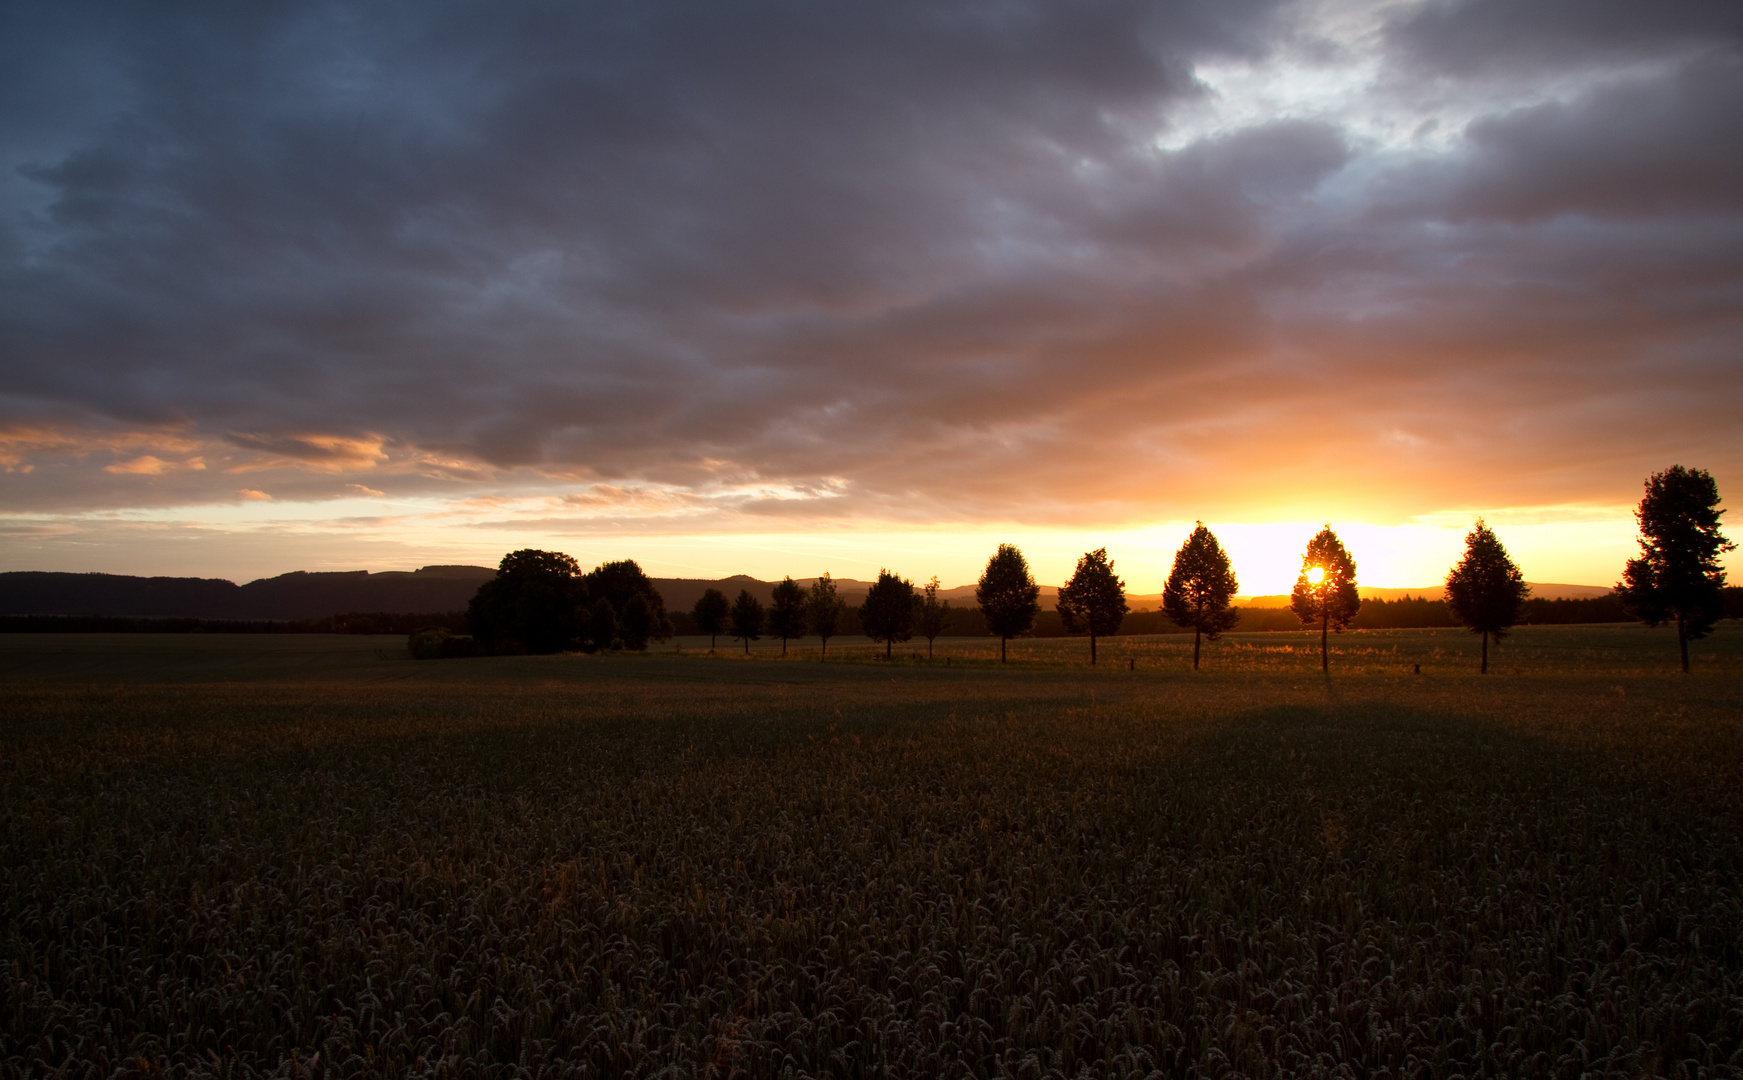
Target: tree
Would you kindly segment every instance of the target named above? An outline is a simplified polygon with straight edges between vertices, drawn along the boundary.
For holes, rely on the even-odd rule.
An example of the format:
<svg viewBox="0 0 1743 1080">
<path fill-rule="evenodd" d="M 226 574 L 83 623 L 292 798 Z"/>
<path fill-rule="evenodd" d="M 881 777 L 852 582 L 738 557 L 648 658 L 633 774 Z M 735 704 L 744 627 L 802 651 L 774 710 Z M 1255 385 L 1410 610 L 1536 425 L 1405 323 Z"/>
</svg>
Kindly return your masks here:
<svg viewBox="0 0 1743 1080">
<path fill-rule="evenodd" d="M 782 657 L 786 655 L 788 639 L 804 637 L 806 630 L 806 591 L 788 576 L 774 587 L 767 622 L 770 635 L 781 638 L 782 644 Z"/>
<path fill-rule="evenodd" d="M 1239 614 L 1231 605 L 1239 586 L 1228 557 L 1213 534 L 1199 521 L 1193 532 L 1177 553 L 1163 592 L 1163 610 L 1177 626 L 1194 628 L 1193 668 L 1199 670 L 1201 639 L 1215 640 L 1238 622 Z"/>
<path fill-rule="evenodd" d="M 637 645 L 625 637 L 626 648 L 645 650 L 648 640 L 668 640 L 672 635 L 672 626 L 666 612 L 663 597 L 634 560 L 621 560 L 601 564 L 585 576 L 590 596 L 608 599 L 614 612 L 621 618 L 627 615 L 633 597 L 641 595 L 649 609 L 648 635 Z"/>
<path fill-rule="evenodd" d="M 919 635 L 925 637 L 928 642 L 928 660 L 932 659 L 935 639 L 951 626 L 951 608 L 948 600 L 940 602 L 938 596 L 941 583 L 935 574 L 922 590 L 917 613 L 917 628 Z"/>
<path fill-rule="evenodd" d="M 721 590 L 709 587 L 697 601 L 692 610 L 692 616 L 699 632 L 710 634 L 710 651 L 714 652 L 716 636 L 727 628 L 727 621 L 731 606 L 730 601 Z"/>
<path fill-rule="evenodd" d="M 1519 568 L 1514 564 L 1494 532 L 1479 518 L 1466 538 L 1466 550 L 1459 563 L 1452 568 L 1446 580 L 1445 598 L 1448 611 L 1457 622 L 1482 635 L 1481 673 L 1487 673 L 1488 644 L 1491 636 L 1498 642 L 1518 620 L 1521 608 L 1530 591 Z"/>
<path fill-rule="evenodd" d="M 592 607 L 589 631 L 593 649 L 600 650 L 623 647 L 623 642 L 619 639 L 617 611 L 608 597 L 600 597 Z"/>
<path fill-rule="evenodd" d="M 747 656 L 750 642 L 760 638 L 764 622 L 764 608 L 760 601 L 746 590 L 742 588 L 731 609 L 731 620 L 732 636 L 744 641 L 744 651 Z"/>
<path fill-rule="evenodd" d="M 654 629 L 654 613 L 645 595 L 638 593 L 631 596 L 621 615 L 619 631 L 625 648 L 634 651 L 641 651 L 646 649 Z"/>
<path fill-rule="evenodd" d="M 916 602 L 913 583 L 885 569 L 880 569 L 878 577 L 859 610 L 863 631 L 875 641 L 883 641 L 886 645 L 886 659 L 892 659 L 893 642 L 910 640 L 913 632 Z"/>
<path fill-rule="evenodd" d="M 1000 544 L 977 583 L 976 600 L 989 631 L 1001 637 L 1001 663 L 1005 662 L 1009 639 L 1026 633 L 1031 629 L 1040 610 L 1038 602 L 1039 589 L 1020 550 L 1013 545 Z"/>
<path fill-rule="evenodd" d="M 836 587 L 829 573 L 825 572 L 811 586 L 807 600 L 807 616 L 813 633 L 820 637 L 822 644 L 822 659 L 826 660 L 827 640 L 836 634 L 841 616 L 845 611 L 846 603 L 839 598 Z"/>
<path fill-rule="evenodd" d="M 1675 466 L 1647 478 L 1644 496 L 1636 512 L 1642 555 L 1627 562 L 1623 580 L 1615 588 L 1625 607 L 1651 626 L 1676 622 L 1683 674 L 1689 671 L 1688 642 L 1706 637 L 1722 614 L 1726 574 L 1717 557 L 1737 547 L 1719 532 L 1723 511 L 1716 509 L 1721 502 L 1714 479 L 1705 471 Z"/>
<path fill-rule="evenodd" d="M 1303 556 L 1302 567 L 1291 596 L 1291 608 L 1304 625 L 1319 623 L 1322 631 L 1322 671 L 1329 671 L 1328 631 L 1342 632 L 1349 625 L 1361 603 L 1356 584 L 1356 565 L 1334 532 L 1328 524 L 1310 542 Z"/>
<path fill-rule="evenodd" d="M 580 646 L 586 636 L 588 589 L 575 560 L 566 554 L 523 548 L 504 555 L 495 577 L 482 584 L 468 606 L 468 625 L 475 639 L 490 653 L 552 653 Z"/>
<path fill-rule="evenodd" d="M 1113 565 L 1104 547 L 1084 554 L 1078 561 L 1073 576 L 1059 590 L 1056 607 L 1067 631 L 1072 634 L 1089 634 L 1093 667 L 1097 661 L 1097 636 L 1110 636 L 1116 633 L 1128 610 L 1124 582 L 1114 574 Z"/>
</svg>

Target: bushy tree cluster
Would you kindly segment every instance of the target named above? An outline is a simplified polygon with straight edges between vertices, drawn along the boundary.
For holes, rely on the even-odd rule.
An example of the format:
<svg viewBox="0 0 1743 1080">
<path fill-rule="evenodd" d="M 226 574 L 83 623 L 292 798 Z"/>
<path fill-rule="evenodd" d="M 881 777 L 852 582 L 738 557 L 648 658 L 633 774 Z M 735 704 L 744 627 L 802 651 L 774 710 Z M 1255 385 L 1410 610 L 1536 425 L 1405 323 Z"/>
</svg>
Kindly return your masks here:
<svg viewBox="0 0 1743 1080">
<path fill-rule="evenodd" d="M 468 627 L 481 652 L 541 654 L 572 650 L 591 651 L 614 648 L 644 650 L 651 640 L 667 640 L 673 631 L 660 594 L 640 567 L 631 560 L 605 563 L 584 575 L 571 555 L 524 548 L 504 555 L 495 577 L 483 584 L 470 602 L 467 614 Z"/>
</svg>

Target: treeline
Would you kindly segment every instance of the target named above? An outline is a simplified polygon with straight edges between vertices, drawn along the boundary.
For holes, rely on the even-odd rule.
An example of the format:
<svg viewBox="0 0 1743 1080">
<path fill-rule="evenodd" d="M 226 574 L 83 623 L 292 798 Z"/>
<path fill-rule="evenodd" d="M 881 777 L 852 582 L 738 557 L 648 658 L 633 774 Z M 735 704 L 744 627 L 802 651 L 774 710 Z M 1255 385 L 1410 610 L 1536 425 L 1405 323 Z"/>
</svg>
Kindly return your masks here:
<svg viewBox="0 0 1743 1080">
<path fill-rule="evenodd" d="M 1418 597 L 1364 600 L 1350 624 L 1351 629 L 1449 628 L 1457 626 L 1444 600 Z M 1575 599 L 1526 599 L 1518 625 L 1562 625 L 1634 622 L 1632 617 L 1613 593 L 1599 597 Z M 1291 609 L 1280 607 L 1236 607 L 1239 618 L 1233 632 L 1301 631 L 1304 625 Z M 1134 611 L 1127 614 L 1116 633 L 1120 636 L 1193 633 L 1191 628 L 1178 626 L 1162 611 Z M 951 606 L 949 623 L 940 638 L 985 637 L 990 633 L 978 608 Z M 1028 636 L 1039 638 L 1070 637 L 1059 611 L 1047 608 L 1039 613 Z M 1730 586 L 1725 589 L 1725 618 L 1743 618 L 1743 587 Z M 669 614 L 676 634 L 690 636 L 701 634 L 691 613 L 674 611 Z M 863 634 L 857 607 L 848 606 L 844 612 L 837 633 L 852 636 Z"/>
</svg>

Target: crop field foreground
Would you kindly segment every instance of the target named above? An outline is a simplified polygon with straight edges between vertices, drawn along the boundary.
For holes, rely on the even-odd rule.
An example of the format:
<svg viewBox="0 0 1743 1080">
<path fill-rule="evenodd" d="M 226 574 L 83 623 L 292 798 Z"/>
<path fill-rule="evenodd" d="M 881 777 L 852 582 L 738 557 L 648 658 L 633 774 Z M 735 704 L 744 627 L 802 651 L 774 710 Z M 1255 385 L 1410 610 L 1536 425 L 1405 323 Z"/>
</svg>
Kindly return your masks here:
<svg viewBox="0 0 1743 1080">
<path fill-rule="evenodd" d="M 1704 671 L 1684 679 L 1598 630 L 1539 643 L 1615 659 L 1559 671 L 1509 641 L 1498 676 L 1418 662 L 1436 647 L 1376 637 L 1374 663 L 1324 678 L 1292 652 L 1193 673 L 1176 664 L 950 663 L 737 659 L 693 654 L 408 661 L 400 638 L 139 642 L 64 635 L 0 640 L 0 1076 L 350 1076 L 1727 1076 L 1743 1071 L 1743 679 L 1724 630 Z"/>
</svg>

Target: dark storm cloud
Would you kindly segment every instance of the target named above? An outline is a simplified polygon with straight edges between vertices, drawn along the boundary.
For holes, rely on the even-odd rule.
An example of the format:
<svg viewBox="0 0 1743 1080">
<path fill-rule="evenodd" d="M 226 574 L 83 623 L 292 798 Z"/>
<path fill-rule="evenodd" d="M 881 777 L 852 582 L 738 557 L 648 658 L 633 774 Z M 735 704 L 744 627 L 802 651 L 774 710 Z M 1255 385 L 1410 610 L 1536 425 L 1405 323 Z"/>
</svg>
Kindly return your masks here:
<svg viewBox="0 0 1743 1080">
<path fill-rule="evenodd" d="M 1303 8 L 1254 3 L 651 3 L 631 5 L 13 5 L 0 35 L 0 465 L 9 504 L 50 508 L 180 502 L 270 487 L 278 497 L 462 490 L 514 468 L 577 484 L 605 481 L 746 492 L 741 512 L 1083 516 L 1082 506 L 1153 508 L 1308 490 L 1317 475 L 1388 498 L 1477 463 L 1517 463 L 1484 497 L 1567 498 L 1615 464 L 1574 461 L 1596 433 L 1628 430 L 1618 454 L 1670 453 L 1669 420 L 1733 406 L 1739 390 L 1688 391 L 1737 363 L 1742 93 L 1734 4 L 1428 4 L 1385 28 L 1392 93 L 1435 100 L 1554 68 L 1581 74 L 1574 89 L 1498 101 L 1437 150 L 1373 149 L 1354 117 L 1277 112 L 1175 137 L 1192 108 L 1216 104 L 1194 73 L 1210 60 L 1265 65 L 1305 36 Z M 1628 417 L 1617 404 L 1645 374 L 1658 412 Z"/>
<path fill-rule="evenodd" d="M 1458 75 L 1511 76 L 1549 66 L 1567 66 L 1634 61 L 1663 53 L 1743 44 L 1743 6 L 1724 0 L 1555 0 L 1435 0 L 1405 9 L 1387 35 L 1402 61 L 1432 72 Z"/>
<path fill-rule="evenodd" d="M 1743 211 L 1743 56 L 1704 56 L 1664 74 L 1605 84 L 1574 100 L 1545 102 L 1481 118 L 1468 127 L 1468 149 L 1452 167 L 1424 168 L 1409 180 L 1418 210 L 1439 210 L 1455 220 L 1481 216 L 1522 222 L 1571 213 L 1606 219 L 1685 214 L 1737 214 Z"/>
</svg>

